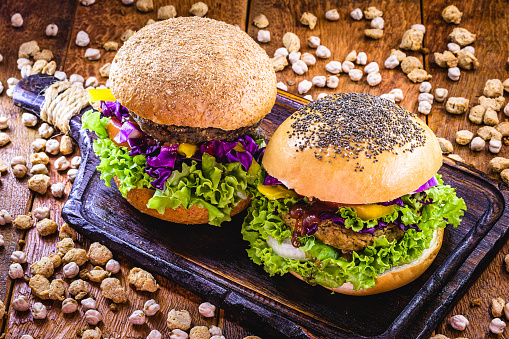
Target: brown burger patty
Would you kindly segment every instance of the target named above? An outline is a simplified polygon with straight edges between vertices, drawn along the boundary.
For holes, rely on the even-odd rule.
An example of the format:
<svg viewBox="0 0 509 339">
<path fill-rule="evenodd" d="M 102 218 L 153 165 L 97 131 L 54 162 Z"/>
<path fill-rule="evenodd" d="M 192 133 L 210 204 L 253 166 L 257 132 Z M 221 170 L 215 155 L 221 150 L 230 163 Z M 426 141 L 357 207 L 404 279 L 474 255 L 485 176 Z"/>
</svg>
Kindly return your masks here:
<svg viewBox="0 0 509 339">
<path fill-rule="evenodd" d="M 395 225 L 392 224 L 382 229 L 375 230 L 374 234 L 366 233 L 359 233 L 328 220 L 319 223 L 317 230 L 314 236 L 326 244 L 339 249 L 344 253 L 348 253 L 354 251 L 360 251 L 374 243 L 374 239 L 379 236 L 384 235 L 390 243 L 393 239 L 400 240 L 404 235 L 404 231 Z M 290 217 L 288 214 L 282 216 L 284 221 L 292 230 L 294 229 L 296 220 Z"/>
<path fill-rule="evenodd" d="M 202 128 L 157 124 L 150 120 L 141 117 L 132 112 L 130 112 L 131 117 L 137 122 L 143 132 L 162 142 L 175 143 L 189 143 L 196 144 L 213 140 L 222 140 L 229 141 L 234 140 L 243 135 L 250 135 L 258 139 L 265 137 L 263 130 L 259 126 L 261 121 L 253 125 L 239 128 L 234 130 L 225 130 L 217 128 Z"/>
</svg>

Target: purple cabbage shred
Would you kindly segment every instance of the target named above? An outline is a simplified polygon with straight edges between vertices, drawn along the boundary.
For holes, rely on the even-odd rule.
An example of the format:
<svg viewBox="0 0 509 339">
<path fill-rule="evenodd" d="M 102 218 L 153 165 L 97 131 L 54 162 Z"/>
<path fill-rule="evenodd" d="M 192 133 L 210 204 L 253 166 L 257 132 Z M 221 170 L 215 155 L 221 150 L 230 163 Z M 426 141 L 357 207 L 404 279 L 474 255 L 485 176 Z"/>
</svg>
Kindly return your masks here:
<svg viewBox="0 0 509 339">
<path fill-rule="evenodd" d="M 267 175 L 264 180 L 264 185 L 278 185 L 283 183 L 278 179 L 269 175 Z"/>
<path fill-rule="evenodd" d="M 125 107 L 121 105 L 118 101 L 101 101 L 101 106 L 102 114 L 107 117 L 111 117 L 113 116 L 117 117 L 122 122 L 124 117 L 125 118 L 129 117 L 129 110 Z"/>
<path fill-rule="evenodd" d="M 147 163 L 145 171 L 148 175 L 157 179 L 152 182 L 152 186 L 159 189 L 164 189 L 165 183 L 175 168 L 177 162 L 185 158 L 178 154 L 178 144 L 174 144 L 169 146 L 163 145 L 157 141 L 136 128 L 134 124 L 125 121 L 129 116 L 129 110 L 121 105 L 118 101 L 101 101 L 101 106 L 102 114 L 107 117 L 117 117 L 120 121 L 124 121 L 121 131 L 115 138 L 116 143 L 122 143 L 127 141 L 131 149 L 130 156 L 141 155 L 145 155 Z M 203 153 L 207 153 L 215 157 L 219 163 L 224 163 L 239 162 L 248 171 L 254 159 L 259 164 L 266 148 L 261 148 L 250 136 L 244 135 L 233 141 L 209 141 L 202 144 L 197 152 L 190 159 L 201 162 Z M 240 143 L 245 151 L 241 152 L 233 149 Z"/>
</svg>

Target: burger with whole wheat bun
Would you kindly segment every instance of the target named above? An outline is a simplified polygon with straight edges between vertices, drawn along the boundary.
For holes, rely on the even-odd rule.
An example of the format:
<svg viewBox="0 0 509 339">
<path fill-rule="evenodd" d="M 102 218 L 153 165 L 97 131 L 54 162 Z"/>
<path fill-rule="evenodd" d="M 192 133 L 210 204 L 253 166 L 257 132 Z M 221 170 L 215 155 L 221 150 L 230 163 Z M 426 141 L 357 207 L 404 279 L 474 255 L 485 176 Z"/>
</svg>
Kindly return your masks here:
<svg viewBox="0 0 509 339">
<path fill-rule="evenodd" d="M 445 185 L 437 172 L 442 164 L 442 154 L 436 136 L 416 115 L 388 100 L 366 94 L 345 93 L 332 95 L 310 103 L 294 113 L 280 125 L 268 143 L 262 163 L 265 172 L 258 179 L 258 187 L 242 229 L 244 239 L 249 242 L 248 254 L 254 262 L 260 265 L 271 275 L 290 273 L 310 284 L 319 284 L 336 292 L 354 295 L 369 295 L 393 290 L 411 282 L 426 270 L 440 251 L 445 225 L 458 226 L 466 208 L 464 201 L 456 196 L 455 189 Z"/>
<path fill-rule="evenodd" d="M 143 212 L 158 218 L 178 223 L 219 225 L 244 209 L 248 205 L 264 149 L 264 138 L 259 126 L 262 119 L 271 110 L 276 98 L 276 77 L 267 54 L 254 40 L 236 27 L 216 20 L 196 17 L 181 17 L 158 22 L 143 28 L 126 41 L 115 56 L 110 73 L 111 93 L 91 92 L 91 101 L 95 102 L 97 109 L 86 113 L 82 119 L 83 127 L 95 132 L 94 151 L 101 161 L 97 168 L 108 186 L 113 179 L 121 193 L 131 205 Z"/>
</svg>

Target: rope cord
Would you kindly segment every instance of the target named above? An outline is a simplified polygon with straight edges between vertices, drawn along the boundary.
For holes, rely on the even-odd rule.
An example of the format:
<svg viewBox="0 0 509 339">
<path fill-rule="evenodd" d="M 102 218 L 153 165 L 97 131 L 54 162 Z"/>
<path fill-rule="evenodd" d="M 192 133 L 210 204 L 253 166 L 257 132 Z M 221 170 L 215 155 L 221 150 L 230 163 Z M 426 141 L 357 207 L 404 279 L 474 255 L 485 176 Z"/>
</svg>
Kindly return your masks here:
<svg viewBox="0 0 509 339">
<path fill-rule="evenodd" d="M 88 98 L 87 91 L 78 86 L 74 86 L 70 81 L 58 81 L 47 88 L 44 95 L 45 99 L 40 114 L 41 119 L 56 127 L 65 134 L 67 134 L 69 130 L 69 123 L 70 119 L 88 105 Z"/>
</svg>

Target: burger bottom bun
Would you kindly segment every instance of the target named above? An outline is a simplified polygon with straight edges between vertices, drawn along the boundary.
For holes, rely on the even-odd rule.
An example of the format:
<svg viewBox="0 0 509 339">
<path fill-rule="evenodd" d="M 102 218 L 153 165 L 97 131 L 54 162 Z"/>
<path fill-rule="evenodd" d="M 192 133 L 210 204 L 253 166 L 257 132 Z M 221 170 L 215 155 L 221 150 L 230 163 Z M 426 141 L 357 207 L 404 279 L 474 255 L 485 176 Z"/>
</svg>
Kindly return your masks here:
<svg viewBox="0 0 509 339">
<path fill-rule="evenodd" d="M 126 199 L 131 205 L 143 213 L 164 220 L 176 223 L 187 224 L 204 224 L 209 222 L 209 214 L 207 209 L 198 207 L 193 205 L 188 209 L 180 206 L 175 209 L 167 208 L 166 209 L 164 214 L 160 214 L 157 210 L 148 208 L 147 206 L 149 199 L 153 197 L 155 190 L 146 188 L 135 188 L 128 191 Z M 249 205 L 250 199 L 248 198 L 240 201 L 232 210 L 231 215 L 232 216 L 241 212 Z M 118 177 L 114 177 L 115 182 L 119 187 L 119 182 Z"/>
<path fill-rule="evenodd" d="M 406 285 L 414 280 L 424 273 L 431 264 L 437 255 L 441 247 L 443 238 L 444 230 L 443 228 L 437 228 L 434 233 L 433 238 L 428 249 L 424 250 L 421 256 L 410 263 L 394 267 L 386 271 L 382 274 L 375 278 L 375 286 L 362 290 L 354 291 L 352 283 L 346 283 L 339 287 L 335 288 L 326 287 L 326 288 L 335 292 L 345 294 L 357 296 L 371 295 L 390 291 Z M 295 272 L 291 271 L 289 272 L 292 274 L 303 281 L 303 278 Z"/>
</svg>

